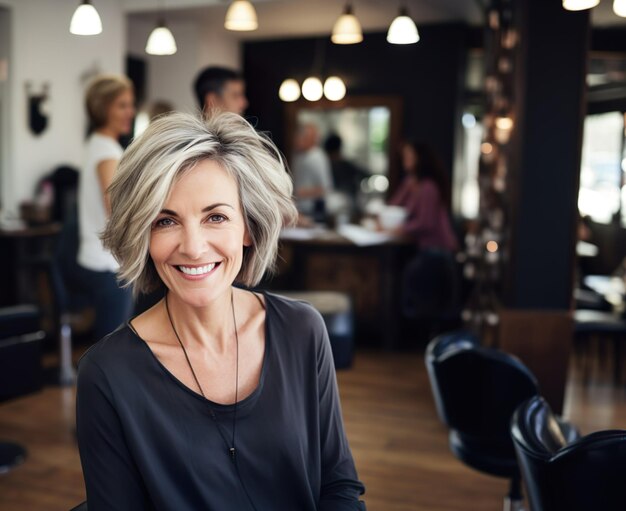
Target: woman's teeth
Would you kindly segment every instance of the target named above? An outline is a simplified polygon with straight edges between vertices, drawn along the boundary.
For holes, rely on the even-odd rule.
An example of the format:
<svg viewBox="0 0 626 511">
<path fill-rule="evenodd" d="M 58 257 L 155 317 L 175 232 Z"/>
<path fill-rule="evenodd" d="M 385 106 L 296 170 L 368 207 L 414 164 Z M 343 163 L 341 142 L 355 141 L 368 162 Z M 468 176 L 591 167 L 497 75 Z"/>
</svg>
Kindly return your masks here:
<svg viewBox="0 0 626 511">
<path fill-rule="evenodd" d="M 198 267 L 194 267 L 178 266 L 179 270 L 188 275 L 202 275 L 208 273 L 216 267 L 216 263 L 211 263 L 204 266 Z"/>
</svg>

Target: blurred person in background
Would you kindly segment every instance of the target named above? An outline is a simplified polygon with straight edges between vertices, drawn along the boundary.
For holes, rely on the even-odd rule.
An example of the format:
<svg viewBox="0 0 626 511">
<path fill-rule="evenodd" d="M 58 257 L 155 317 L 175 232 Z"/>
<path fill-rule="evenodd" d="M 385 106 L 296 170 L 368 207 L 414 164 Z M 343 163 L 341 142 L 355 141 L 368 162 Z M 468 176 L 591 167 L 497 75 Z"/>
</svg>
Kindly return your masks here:
<svg viewBox="0 0 626 511">
<path fill-rule="evenodd" d="M 409 237 L 417 243 L 418 252 L 403 269 L 401 281 L 401 306 L 405 317 L 421 320 L 419 326 L 426 332 L 425 339 L 431 336 L 438 321 L 457 307 L 459 296 L 459 286 L 458 271 L 453 254 L 458 250 L 458 242 L 450 220 L 449 211 L 451 188 L 447 174 L 439 158 L 430 145 L 408 142 L 402 145 L 402 165 L 406 175 L 390 201 L 390 205 L 400 206 L 406 209 L 407 216 L 405 222 L 393 231 L 397 234 Z M 417 337 L 422 336 L 416 332 Z"/>
<path fill-rule="evenodd" d="M 194 90 L 198 105 L 200 109 L 206 112 L 215 109 L 242 115 L 247 107 L 248 103 L 245 93 L 245 83 L 242 75 L 238 72 L 228 68 L 213 66 L 204 69 L 198 74 L 194 82 Z"/>
<path fill-rule="evenodd" d="M 319 129 L 314 123 L 305 123 L 300 126 L 297 133 L 295 143 L 295 153 L 292 166 L 294 183 L 294 191 L 299 212 L 307 216 L 311 216 L 317 221 L 323 221 L 326 213 L 326 206 L 325 202 L 327 195 L 333 190 L 333 185 L 330 161 L 323 149 L 319 145 Z"/>
<path fill-rule="evenodd" d="M 95 78 L 88 87 L 85 100 L 90 126 L 85 148 L 84 160 L 79 179 L 78 205 L 79 243 L 77 262 L 85 271 L 85 286 L 95 309 L 94 335 L 97 339 L 107 334 L 128 318 L 132 311 L 132 297 L 130 291 L 119 286 L 115 275 L 119 267 L 111 253 L 103 247 L 99 235 L 104 229 L 110 213 L 110 204 L 107 190 L 112 181 L 123 151 L 118 138 L 130 134 L 135 113 L 133 84 L 126 76 L 103 75 Z"/>
<path fill-rule="evenodd" d="M 329 158 L 332 172 L 332 177 L 335 191 L 343 194 L 349 199 L 351 210 L 355 207 L 360 186 L 362 180 L 369 177 L 368 173 L 344 157 L 342 153 L 342 139 L 337 133 L 331 133 L 326 139 L 324 143 L 324 148 Z"/>
<path fill-rule="evenodd" d="M 447 251 L 451 253 L 458 250 L 458 242 L 450 220 L 449 209 L 451 198 L 451 188 L 449 179 L 441 161 L 430 145 L 412 142 L 405 142 L 402 147 L 402 165 L 405 175 L 399 187 L 390 200 L 388 204 L 403 207 L 407 210 L 407 220 L 395 230 L 395 234 L 411 237 L 421 250 L 428 249 L 437 249 Z"/>
</svg>

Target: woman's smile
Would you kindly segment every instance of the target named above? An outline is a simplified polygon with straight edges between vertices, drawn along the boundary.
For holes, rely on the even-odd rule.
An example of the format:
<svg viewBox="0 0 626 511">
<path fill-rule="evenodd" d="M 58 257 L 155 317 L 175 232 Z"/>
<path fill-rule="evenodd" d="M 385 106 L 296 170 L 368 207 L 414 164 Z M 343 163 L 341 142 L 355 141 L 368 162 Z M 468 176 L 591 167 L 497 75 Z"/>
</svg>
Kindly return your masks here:
<svg viewBox="0 0 626 511">
<path fill-rule="evenodd" d="M 175 268 L 181 273 L 183 277 L 192 280 L 199 280 L 203 278 L 207 277 L 215 271 L 220 266 L 221 262 L 215 262 L 202 265 L 175 265 Z"/>
</svg>

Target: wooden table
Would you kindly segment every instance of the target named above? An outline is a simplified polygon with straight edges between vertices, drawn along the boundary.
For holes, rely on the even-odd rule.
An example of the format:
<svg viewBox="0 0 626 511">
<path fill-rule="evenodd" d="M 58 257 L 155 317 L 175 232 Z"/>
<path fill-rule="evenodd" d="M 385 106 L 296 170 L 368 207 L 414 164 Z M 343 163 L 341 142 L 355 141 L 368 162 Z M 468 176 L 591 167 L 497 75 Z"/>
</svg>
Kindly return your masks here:
<svg viewBox="0 0 626 511">
<path fill-rule="evenodd" d="M 279 257 L 279 275 L 270 283 L 271 289 L 333 291 L 341 291 L 349 294 L 354 305 L 357 342 L 361 341 L 381 343 L 387 349 L 392 349 L 398 345 L 402 320 L 400 309 L 400 278 L 405 264 L 415 252 L 415 244 L 405 238 L 389 238 L 363 247 L 332 230 L 319 230 L 308 237 L 305 231 L 300 231 L 302 236 L 282 236 Z"/>
</svg>

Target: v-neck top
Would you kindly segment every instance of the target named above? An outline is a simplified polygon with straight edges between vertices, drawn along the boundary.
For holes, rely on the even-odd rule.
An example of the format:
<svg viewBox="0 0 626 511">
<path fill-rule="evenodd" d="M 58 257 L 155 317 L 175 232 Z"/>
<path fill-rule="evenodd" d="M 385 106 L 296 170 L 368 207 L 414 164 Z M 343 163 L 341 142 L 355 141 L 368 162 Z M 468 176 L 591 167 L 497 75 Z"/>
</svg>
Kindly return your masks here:
<svg viewBox="0 0 626 511">
<path fill-rule="evenodd" d="M 238 455 L 233 463 L 225 439 L 232 436 L 233 404 L 219 404 L 205 398 L 185 385 L 167 369 L 127 323 L 91 347 L 79 362 L 77 398 L 77 430 L 89 510 L 262 511 L 365 510 L 358 498 L 365 490 L 358 478 L 344 429 L 329 340 L 321 315 L 308 304 L 264 292 L 266 309 L 265 328 L 265 351 L 259 384 L 251 394 L 237 404 L 236 446 Z"/>
</svg>

